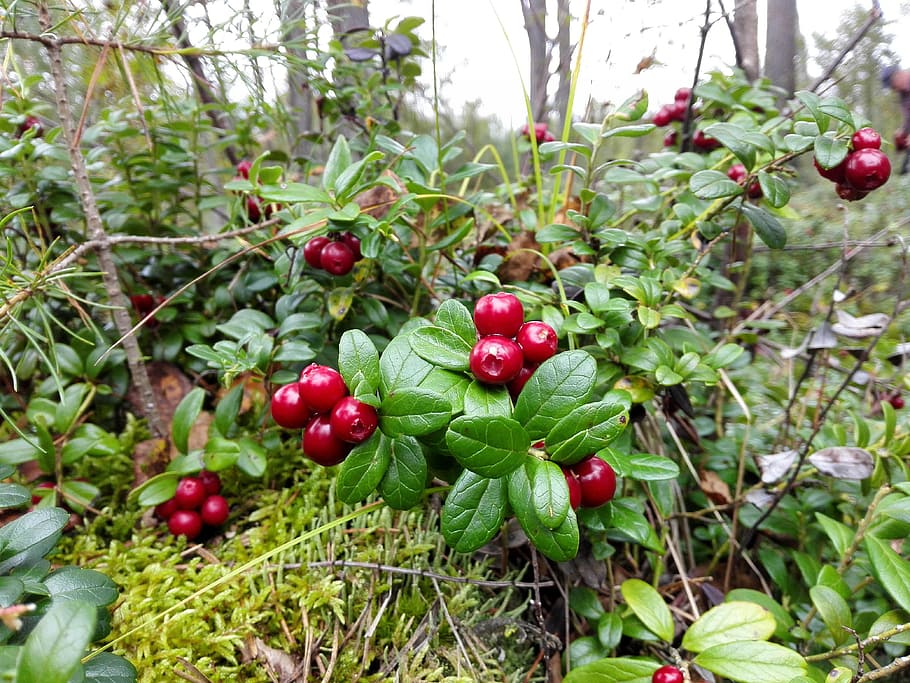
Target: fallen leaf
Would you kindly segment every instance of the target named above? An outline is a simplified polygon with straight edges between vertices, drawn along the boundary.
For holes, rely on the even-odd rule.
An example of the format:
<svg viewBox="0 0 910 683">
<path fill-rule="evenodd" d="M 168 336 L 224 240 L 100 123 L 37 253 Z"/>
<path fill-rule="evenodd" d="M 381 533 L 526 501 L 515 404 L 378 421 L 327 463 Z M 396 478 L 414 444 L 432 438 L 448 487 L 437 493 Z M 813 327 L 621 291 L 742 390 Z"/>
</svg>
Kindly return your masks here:
<svg viewBox="0 0 910 683">
<path fill-rule="evenodd" d="M 788 450 L 774 454 L 758 455 L 755 457 L 756 463 L 761 473 L 761 478 L 762 482 L 768 484 L 780 481 L 789 470 L 798 454 L 796 450 Z"/>
<path fill-rule="evenodd" d="M 874 462 L 871 454 L 862 448 L 837 446 L 822 449 L 809 456 L 808 461 L 822 473 L 838 479 L 860 480 L 871 476 Z"/>
<path fill-rule="evenodd" d="M 305 672 L 305 665 L 301 659 L 293 656 L 282 650 L 271 647 L 259 638 L 248 635 L 241 651 L 244 663 L 256 661 L 262 663 L 270 677 L 281 683 L 291 683 L 302 680 Z"/>
<path fill-rule="evenodd" d="M 733 499 L 729 486 L 714 471 L 699 470 L 699 485 L 701 489 L 712 502 L 716 505 L 723 505 L 731 503 Z"/>
</svg>

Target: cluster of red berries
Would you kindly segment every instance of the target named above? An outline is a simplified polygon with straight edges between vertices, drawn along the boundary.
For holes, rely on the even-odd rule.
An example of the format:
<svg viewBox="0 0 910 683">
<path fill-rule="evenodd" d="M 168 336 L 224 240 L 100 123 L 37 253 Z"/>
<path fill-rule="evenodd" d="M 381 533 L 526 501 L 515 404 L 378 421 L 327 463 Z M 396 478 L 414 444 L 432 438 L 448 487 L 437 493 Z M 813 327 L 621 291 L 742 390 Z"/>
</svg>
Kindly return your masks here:
<svg viewBox="0 0 910 683">
<path fill-rule="evenodd" d="M 671 665 L 666 665 L 656 669 L 652 675 L 652 683 L 683 683 L 684 677 L 680 669 Z"/>
<path fill-rule="evenodd" d="M 740 185 L 744 186 L 749 175 L 748 171 L 744 165 L 740 163 L 732 164 L 727 172 L 727 176 L 732 180 Z M 758 180 L 751 180 L 746 191 L 749 198 L 755 199 L 762 197 L 762 191 Z"/>
<path fill-rule="evenodd" d="M 335 276 L 343 276 L 350 272 L 356 262 L 362 259 L 360 239 L 350 232 L 344 232 L 339 234 L 335 233 L 330 236 L 318 236 L 308 240 L 303 249 L 304 259 L 311 267 L 324 270 Z"/>
<path fill-rule="evenodd" d="M 540 144 L 544 142 L 551 142 L 556 139 L 548 129 L 548 124 L 544 122 L 533 123 L 533 132 L 537 143 Z M 530 131 L 529 127 L 526 123 L 521 130 L 521 135 L 528 138 L 530 141 Z"/>
<path fill-rule="evenodd" d="M 566 479 L 569 491 L 570 503 L 573 509 L 583 508 L 596 508 L 610 501 L 614 497 L 616 489 L 616 477 L 615 472 L 609 464 L 595 455 L 591 455 L 572 465 L 561 468 Z"/>
<path fill-rule="evenodd" d="M 272 417 L 279 426 L 290 429 L 303 429 L 302 447 L 304 455 L 318 464 L 325 466 L 337 465 L 344 460 L 353 446 L 367 440 L 375 431 L 378 425 L 378 415 L 375 408 L 351 396 L 341 374 L 333 368 L 313 363 L 303 370 L 298 381 L 280 387 L 272 396 L 270 406 Z"/>
<path fill-rule="evenodd" d="M 166 522 L 169 530 L 175 536 L 184 535 L 190 542 L 199 536 L 204 526 L 215 527 L 223 525 L 228 518 L 230 510 L 227 500 L 220 495 L 221 481 L 218 474 L 203 469 L 196 477 L 184 477 L 179 480 L 176 491 L 173 497 L 155 507 L 154 512 L 159 519 Z"/>
<path fill-rule="evenodd" d="M 829 169 L 823 168 L 814 158 L 814 165 L 820 175 L 836 184 L 836 193 L 842 199 L 849 201 L 861 200 L 871 191 L 883 185 L 890 178 L 891 166 L 888 156 L 880 150 L 881 136 L 875 129 L 867 127 L 856 130 L 851 139 L 851 150 L 842 162 Z"/>
<path fill-rule="evenodd" d="M 524 309 L 518 298 L 506 291 L 482 296 L 476 303 L 473 316 L 479 338 L 474 345 L 469 356 L 469 367 L 476 379 L 482 383 L 496 385 L 507 385 L 511 396 L 515 399 L 540 364 L 557 353 L 558 338 L 554 329 L 546 323 L 539 321 L 524 322 Z"/>
<path fill-rule="evenodd" d="M 269 202 L 264 204 L 262 199 L 254 194 L 246 194 L 246 209 L 248 218 L 251 223 L 259 223 L 263 218 L 269 219 L 273 213 L 281 208 L 280 204 Z M 239 176 L 244 179 L 248 180 L 252 164 L 249 160 L 242 160 L 237 165 L 236 169 Z"/>
<path fill-rule="evenodd" d="M 674 122 L 684 122 L 686 113 L 693 93 L 690 88 L 683 87 L 678 89 L 675 94 L 673 103 L 662 105 L 654 116 L 652 121 L 656 126 L 663 127 L 670 125 Z M 696 130 L 692 137 L 692 144 L 694 149 L 707 152 L 719 147 L 721 142 L 706 134 L 701 130 Z M 679 139 L 678 130 L 672 129 L 667 131 L 664 138 L 664 147 L 670 147 L 675 146 Z"/>
</svg>

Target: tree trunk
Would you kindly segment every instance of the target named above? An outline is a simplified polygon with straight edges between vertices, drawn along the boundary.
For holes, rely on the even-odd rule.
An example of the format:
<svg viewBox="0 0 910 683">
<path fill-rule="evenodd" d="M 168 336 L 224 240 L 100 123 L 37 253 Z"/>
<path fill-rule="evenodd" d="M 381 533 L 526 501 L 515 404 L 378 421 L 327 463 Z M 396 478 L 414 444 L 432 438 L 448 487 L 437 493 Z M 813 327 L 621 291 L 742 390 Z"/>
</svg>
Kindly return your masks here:
<svg viewBox="0 0 910 683">
<path fill-rule="evenodd" d="M 571 61 L 573 50 L 570 37 L 570 25 L 571 19 L 568 0 L 557 0 L 557 21 L 558 25 L 556 39 L 556 43 L 558 50 L 558 60 L 556 70 L 558 81 L 554 102 L 554 108 L 563 124 L 568 107 L 571 81 Z"/>
<path fill-rule="evenodd" d="M 329 20 L 337 37 L 341 39 L 346 35 L 360 29 L 369 28 L 368 0 L 326 0 Z"/>
<path fill-rule="evenodd" d="M 756 0 L 735 0 L 734 29 L 738 51 L 737 62 L 743 70 L 747 79 L 754 82 L 759 76 L 758 35 L 758 25 Z"/>
<path fill-rule="evenodd" d="M 799 33 L 796 0 L 767 0 L 767 19 L 766 50 L 764 74 L 775 85 L 786 91 L 786 97 L 789 98 L 794 92 L 796 85 L 795 69 L 797 52 L 797 37 Z"/>
<path fill-rule="evenodd" d="M 530 53 L 530 74 L 529 95 L 533 117 L 535 121 L 541 121 L 545 119 L 548 111 L 547 100 L 547 89 L 549 78 L 548 40 L 545 29 L 546 11 L 546 0 L 520 0 L 526 31 L 528 36 Z"/>
<path fill-rule="evenodd" d="M 288 107 L 298 135 L 292 144 L 292 155 L 299 158 L 308 156 L 312 151 L 312 144 L 302 136 L 314 131 L 314 97 L 309 85 L 307 63 L 307 9 L 312 0 L 288 0 L 284 21 L 289 27 L 285 34 L 285 40 L 291 60 L 288 66 L 287 78 L 288 94 Z"/>
</svg>

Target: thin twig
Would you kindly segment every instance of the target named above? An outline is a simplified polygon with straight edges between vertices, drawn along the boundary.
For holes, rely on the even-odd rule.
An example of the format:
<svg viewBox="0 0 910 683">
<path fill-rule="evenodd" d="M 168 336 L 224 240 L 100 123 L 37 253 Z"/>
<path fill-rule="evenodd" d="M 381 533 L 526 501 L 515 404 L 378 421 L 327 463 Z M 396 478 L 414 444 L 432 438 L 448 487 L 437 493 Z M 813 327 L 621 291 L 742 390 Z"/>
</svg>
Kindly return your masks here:
<svg viewBox="0 0 910 683">
<path fill-rule="evenodd" d="M 333 561 L 319 561 L 307 563 L 306 568 L 326 567 L 355 568 L 371 569 L 384 572 L 414 576 L 436 580 L 474 585 L 491 588 L 505 588 L 510 587 L 526 589 L 538 587 L 549 587 L 554 585 L 553 581 L 546 580 L 539 582 L 493 581 L 474 579 L 458 576 L 450 576 L 419 569 L 414 569 L 376 563 L 349 561 L 341 560 Z M 303 563 L 282 564 L 283 569 L 298 569 L 304 567 Z"/>
</svg>

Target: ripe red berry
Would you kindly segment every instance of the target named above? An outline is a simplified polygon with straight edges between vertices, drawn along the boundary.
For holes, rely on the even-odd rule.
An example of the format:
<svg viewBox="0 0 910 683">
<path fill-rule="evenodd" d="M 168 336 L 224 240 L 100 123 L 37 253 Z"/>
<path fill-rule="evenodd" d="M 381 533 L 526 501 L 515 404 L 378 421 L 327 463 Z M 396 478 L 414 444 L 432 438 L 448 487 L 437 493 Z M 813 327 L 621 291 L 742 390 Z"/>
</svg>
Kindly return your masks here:
<svg viewBox="0 0 910 683">
<path fill-rule="evenodd" d="M 206 498 L 206 491 L 203 483 L 198 477 L 185 477 L 179 480 L 177 488 L 174 497 L 178 508 L 185 510 L 194 510 L 198 509 Z"/>
<path fill-rule="evenodd" d="M 151 294 L 138 294 L 129 296 L 132 307 L 139 315 L 144 317 L 154 309 L 156 304 L 154 298 Z"/>
<path fill-rule="evenodd" d="M 337 437 L 332 429 L 330 417 L 326 415 L 318 415 L 313 417 L 304 431 L 302 445 L 304 455 L 315 462 L 326 467 L 336 465 L 343 461 L 350 450 L 351 446 Z"/>
<path fill-rule="evenodd" d="M 720 147 L 720 142 L 716 139 L 706 134 L 702 130 L 697 130 L 694 134 L 692 140 L 693 146 L 697 149 L 709 151 Z"/>
<path fill-rule="evenodd" d="M 829 169 L 826 169 L 821 166 L 816 158 L 813 158 L 813 163 L 819 175 L 835 183 L 843 183 L 845 179 L 846 158 L 837 165 Z"/>
<path fill-rule="evenodd" d="M 320 254 L 320 264 L 323 269 L 332 274 L 338 276 L 343 276 L 350 272 L 355 262 L 355 258 L 353 253 L 349 246 L 343 242 L 339 242 L 335 241 L 325 245 Z"/>
<path fill-rule="evenodd" d="M 249 176 L 252 165 L 252 162 L 248 160 L 242 160 L 237 164 L 236 168 L 238 175 L 244 179 L 249 179 Z"/>
<path fill-rule="evenodd" d="M 595 508 L 601 506 L 613 498 L 616 488 L 616 477 L 613 468 L 603 460 L 596 456 L 592 455 L 573 465 L 571 469 L 577 478 L 581 486 L 582 499 L 581 503 L 584 508 Z"/>
<path fill-rule="evenodd" d="M 875 129 L 868 127 L 857 129 L 851 139 L 852 147 L 854 151 L 867 148 L 878 149 L 881 147 L 881 136 Z"/>
<path fill-rule="evenodd" d="M 849 185 L 842 183 L 837 183 L 835 187 L 836 193 L 840 199 L 848 201 L 854 201 L 862 199 L 868 195 L 868 191 L 859 190 Z"/>
<path fill-rule="evenodd" d="M 332 410 L 330 418 L 332 431 L 339 439 L 351 443 L 360 443 L 368 439 L 376 430 L 378 423 L 378 416 L 375 408 L 351 396 L 347 396 L 338 401 Z"/>
<path fill-rule="evenodd" d="M 691 88 L 685 87 L 680 87 L 676 92 L 674 96 L 674 101 L 687 103 L 691 97 Z"/>
<path fill-rule="evenodd" d="M 845 173 L 845 179 L 848 184 L 861 191 L 871 191 L 883 185 L 890 178 L 891 166 L 888 156 L 879 149 L 866 148 L 850 153 L 846 159 Z"/>
<path fill-rule="evenodd" d="M 521 371 L 524 363 L 523 355 L 517 343 L 511 339 L 498 335 L 484 336 L 476 342 L 469 356 L 469 367 L 476 378 L 483 383 L 498 385 L 506 384 L 516 378 Z"/>
<path fill-rule="evenodd" d="M 279 426 L 289 429 L 301 429 L 306 425 L 311 415 L 311 411 L 302 394 L 300 382 L 293 382 L 278 388 L 271 398 L 270 407 L 272 417 Z"/>
<path fill-rule="evenodd" d="M 582 498 L 582 490 L 580 482 L 575 475 L 570 469 L 562 468 L 568 487 L 570 504 L 573 510 L 576 510 L 580 507 Z"/>
<path fill-rule="evenodd" d="M 252 223 L 256 223 L 260 222 L 263 216 L 263 209 L 261 199 L 253 195 L 246 195 L 246 210 L 248 219 Z"/>
<path fill-rule="evenodd" d="M 172 498 L 158 505 L 154 509 L 154 513 L 156 517 L 161 520 L 167 520 L 171 517 L 173 513 L 179 509 L 175 499 Z"/>
<path fill-rule="evenodd" d="M 361 245 L 361 241 L 357 236 L 350 232 L 344 232 L 341 236 L 341 241 L 348 246 L 352 253 L 355 261 L 360 261 L 362 258 Z"/>
<path fill-rule="evenodd" d="M 477 331 L 481 337 L 489 335 L 501 335 L 505 337 L 514 337 L 524 321 L 524 309 L 518 298 L 511 293 L 503 292 L 484 295 L 476 302 L 473 316 Z"/>
<path fill-rule="evenodd" d="M 226 521 L 229 515 L 229 505 L 226 499 L 219 495 L 210 495 L 204 501 L 201 506 L 200 515 L 203 523 L 210 526 L 220 526 Z"/>
<path fill-rule="evenodd" d="M 727 172 L 727 176 L 736 183 L 742 183 L 748 175 L 748 171 L 743 164 L 739 163 L 730 166 Z"/>
<path fill-rule="evenodd" d="M 43 125 L 37 117 L 28 114 L 23 122 L 19 125 L 18 132 L 18 136 L 20 137 L 29 131 L 33 132 L 35 137 L 40 137 L 43 133 Z"/>
<path fill-rule="evenodd" d="M 517 375 L 509 382 L 507 386 L 509 392 L 513 400 L 517 400 L 518 396 L 528 381 L 537 369 L 537 364 L 524 364 Z"/>
<path fill-rule="evenodd" d="M 199 513 L 192 510 L 181 509 L 176 511 L 167 519 L 168 528 L 174 536 L 184 535 L 188 540 L 192 541 L 201 533 L 202 527 L 202 520 Z"/>
<path fill-rule="evenodd" d="M 540 363 L 555 355 L 558 345 L 558 338 L 554 329 L 549 325 L 541 321 L 529 321 L 521 326 L 516 335 L 516 341 L 521 349 L 526 363 Z"/>
<path fill-rule="evenodd" d="M 202 482 L 208 496 L 212 496 L 220 493 L 222 485 L 220 477 L 217 473 L 207 470 L 201 470 L 197 476 Z"/>
<path fill-rule="evenodd" d="M 896 394 L 889 398 L 889 402 L 891 406 L 895 409 L 903 409 L 905 405 L 904 399 L 900 395 Z"/>
<path fill-rule="evenodd" d="M 321 260 L 321 254 L 323 250 L 331 241 L 327 236 L 316 236 L 307 241 L 303 248 L 303 253 L 305 261 L 311 266 L 318 269 L 322 269 Z"/>
<path fill-rule="evenodd" d="M 662 127 L 669 125 L 673 119 L 673 108 L 669 105 L 664 105 L 656 112 L 652 120 L 652 121 L 655 126 Z"/>
<path fill-rule="evenodd" d="M 671 129 L 666 132 L 664 137 L 663 144 L 664 147 L 672 147 L 676 145 L 678 140 L 678 133 L 675 129 Z"/>
<path fill-rule="evenodd" d="M 335 404 L 348 394 L 348 390 L 343 378 L 338 371 L 330 367 L 313 363 L 306 367 L 301 373 L 299 382 L 300 394 L 303 401 L 314 413 L 328 413 L 334 408 Z"/>
<path fill-rule="evenodd" d="M 652 675 L 652 683 L 683 683 L 684 679 L 682 672 L 676 667 L 670 665 L 666 665 L 657 669 Z"/>
</svg>

